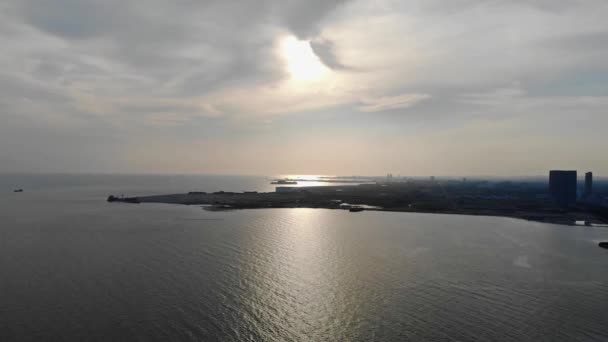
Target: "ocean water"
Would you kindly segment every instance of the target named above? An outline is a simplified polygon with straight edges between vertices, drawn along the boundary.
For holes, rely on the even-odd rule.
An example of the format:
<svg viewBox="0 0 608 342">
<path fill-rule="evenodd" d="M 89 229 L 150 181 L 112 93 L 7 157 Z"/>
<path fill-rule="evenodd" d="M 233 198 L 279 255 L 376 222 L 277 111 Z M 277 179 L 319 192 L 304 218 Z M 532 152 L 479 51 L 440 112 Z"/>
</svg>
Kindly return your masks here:
<svg viewBox="0 0 608 342">
<path fill-rule="evenodd" d="M 608 239 L 608 229 L 551 225 L 504 218 L 373 212 L 350 213 L 346 211 L 318 209 L 280 209 L 209 212 L 195 206 L 108 203 L 104 201 L 108 194 L 139 195 L 189 191 L 244 190 L 272 191 L 273 187 L 262 177 L 193 176 L 0 175 L 0 341 L 608 341 L 608 251 L 597 247 L 597 242 Z M 25 193 L 11 192 L 21 186 Z"/>
</svg>

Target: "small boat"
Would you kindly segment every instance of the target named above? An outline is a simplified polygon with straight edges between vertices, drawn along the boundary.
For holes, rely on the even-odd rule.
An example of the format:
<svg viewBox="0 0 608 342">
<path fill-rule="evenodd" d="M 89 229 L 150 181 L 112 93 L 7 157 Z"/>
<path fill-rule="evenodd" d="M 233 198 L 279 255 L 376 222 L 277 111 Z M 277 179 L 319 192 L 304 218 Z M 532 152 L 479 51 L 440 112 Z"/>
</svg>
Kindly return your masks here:
<svg viewBox="0 0 608 342">
<path fill-rule="evenodd" d="M 360 212 L 365 210 L 364 208 L 358 207 L 351 207 L 350 209 L 349 207 L 349 212 Z"/>
<path fill-rule="evenodd" d="M 601 242 L 598 244 L 599 246 L 600 247 L 608 249 L 608 242 Z"/>
<path fill-rule="evenodd" d="M 298 181 L 284 180 L 275 180 L 277 181 L 272 181 L 271 184 L 291 185 L 299 184 L 296 182 Z"/>
<path fill-rule="evenodd" d="M 22 193 L 23 191 L 23 189 L 15 189 L 14 192 L 17 193 Z"/>
</svg>

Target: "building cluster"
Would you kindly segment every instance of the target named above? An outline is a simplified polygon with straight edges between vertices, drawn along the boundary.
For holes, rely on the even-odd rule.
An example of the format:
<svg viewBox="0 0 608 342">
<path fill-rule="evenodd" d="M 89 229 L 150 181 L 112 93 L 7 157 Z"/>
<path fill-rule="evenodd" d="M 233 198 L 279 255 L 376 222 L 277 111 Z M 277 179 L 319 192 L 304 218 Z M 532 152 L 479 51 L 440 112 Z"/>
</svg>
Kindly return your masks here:
<svg viewBox="0 0 608 342">
<path fill-rule="evenodd" d="M 569 171 L 561 170 L 550 170 L 549 187 L 549 191 L 551 196 L 556 203 L 562 206 L 570 206 L 575 204 L 578 199 L 577 171 L 567 170 Z M 580 199 L 589 204 L 595 202 L 593 190 L 593 173 L 588 171 L 585 175 L 585 179 L 584 190 Z"/>
</svg>

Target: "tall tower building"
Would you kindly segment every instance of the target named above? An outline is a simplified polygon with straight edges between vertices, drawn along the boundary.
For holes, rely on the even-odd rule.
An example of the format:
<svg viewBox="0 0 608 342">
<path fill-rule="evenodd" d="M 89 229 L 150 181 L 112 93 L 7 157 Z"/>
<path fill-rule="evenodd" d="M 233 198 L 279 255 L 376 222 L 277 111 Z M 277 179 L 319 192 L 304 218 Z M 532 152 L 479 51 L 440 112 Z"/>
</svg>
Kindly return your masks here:
<svg viewBox="0 0 608 342">
<path fill-rule="evenodd" d="M 591 172 L 587 172 L 585 175 L 585 180 L 584 197 L 588 197 L 588 196 L 592 195 L 593 191 L 593 173 Z"/>
<path fill-rule="evenodd" d="M 551 196 L 559 206 L 568 206 L 576 203 L 577 195 L 577 171 L 572 171 L 552 170 L 550 172 L 549 189 Z"/>
</svg>

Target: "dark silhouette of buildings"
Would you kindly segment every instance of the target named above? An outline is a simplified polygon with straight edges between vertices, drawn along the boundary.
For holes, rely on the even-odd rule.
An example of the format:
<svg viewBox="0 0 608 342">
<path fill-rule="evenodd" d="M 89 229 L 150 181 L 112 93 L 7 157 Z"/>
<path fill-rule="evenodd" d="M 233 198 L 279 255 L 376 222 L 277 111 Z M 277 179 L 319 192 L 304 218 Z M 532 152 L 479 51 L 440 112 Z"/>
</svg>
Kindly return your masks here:
<svg viewBox="0 0 608 342">
<path fill-rule="evenodd" d="M 552 170 L 550 173 L 549 189 L 552 197 L 556 202 L 558 204 L 562 206 L 568 206 L 576 203 L 577 197 L 577 171 L 572 171 Z"/>
<path fill-rule="evenodd" d="M 584 197 L 588 197 L 592 195 L 593 191 L 593 173 L 591 172 L 587 172 L 585 175 L 585 180 Z"/>
</svg>

